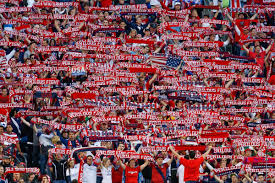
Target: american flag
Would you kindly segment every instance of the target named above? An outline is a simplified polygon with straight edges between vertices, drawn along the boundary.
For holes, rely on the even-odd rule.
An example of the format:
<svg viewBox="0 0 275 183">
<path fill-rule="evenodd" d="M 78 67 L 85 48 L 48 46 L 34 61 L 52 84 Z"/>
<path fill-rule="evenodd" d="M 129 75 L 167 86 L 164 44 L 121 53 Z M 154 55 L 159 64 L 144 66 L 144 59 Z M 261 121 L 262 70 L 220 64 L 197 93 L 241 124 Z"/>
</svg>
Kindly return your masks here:
<svg viewBox="0 0 275 183">
<path fill-rule="evenodd" d="M 149 57 L 149 59 L 153 65 L 163 66 L 174 67 L 178 67 L 180 65 L 181 61 L 181 57 L 169 55 L 170 56 L 161 56 L 157 55 L 153 55 Z"/>
</svg>

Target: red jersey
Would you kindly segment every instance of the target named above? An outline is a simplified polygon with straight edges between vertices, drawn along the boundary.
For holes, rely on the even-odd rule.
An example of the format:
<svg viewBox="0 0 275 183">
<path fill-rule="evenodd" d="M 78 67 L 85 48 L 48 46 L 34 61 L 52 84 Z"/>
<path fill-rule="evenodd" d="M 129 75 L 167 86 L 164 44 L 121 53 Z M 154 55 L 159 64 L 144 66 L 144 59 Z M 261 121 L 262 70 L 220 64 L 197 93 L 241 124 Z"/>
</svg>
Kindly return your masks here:
<svg viewBox="0 0 275 183">
<path fill-rule="evenodd" d="M 126 181 L 124 182 L 129 183 L 138 183 L 138 175 L 140 171 L 140 166 L 139 166 L 135 168 L 131 168 L 128 166 L 126 166 L 125 173 Z"/>
<path fill-rule="evenodd" d="M 165 179 L 166 177 L 167 168 L 169 167 L 167 163 L 162 164 L 164 165 L 159 166 L 154 164 L 151 164 L 152 172 L 152 176 L 153 174 L 151 182 L 154 183 L 164 183 L 164 181 L 160 173 L 157 171 L 156 166 L 158 166 L 162 173 L 163 173 Z"/>
<path fill-rule="evenodd" d="M 262 70 L 264 69 L 264 60 L 266 53 L 267 52 L 263 51 L 259 53 L 258 54 L 254 52 L 249 52 L 249 57 L 254 58 L 255 59 L 257 64 L 260 65 Z"/>
<path fill-rule="evenodd" d="M 119 169 L 112 168 L 112 183 L 121 183 L 122 181 L 123 175 L 123 171 L 122 167 L 117 168 Z"/>
<path fill-rule="evenodd" d="M 202 158 L 201 156 L 200 158 L 192 160 L 188 160 L 184 158 L 181 158 L 180 160 L 180 164 L 181 164 L 185 167 L 184 172 L 184 179 L 185 183 L 187 181 L 198 181 L 199 177 L 199 168 L 201 164 L 204 160 L 203 156 Z"/>
</svg>

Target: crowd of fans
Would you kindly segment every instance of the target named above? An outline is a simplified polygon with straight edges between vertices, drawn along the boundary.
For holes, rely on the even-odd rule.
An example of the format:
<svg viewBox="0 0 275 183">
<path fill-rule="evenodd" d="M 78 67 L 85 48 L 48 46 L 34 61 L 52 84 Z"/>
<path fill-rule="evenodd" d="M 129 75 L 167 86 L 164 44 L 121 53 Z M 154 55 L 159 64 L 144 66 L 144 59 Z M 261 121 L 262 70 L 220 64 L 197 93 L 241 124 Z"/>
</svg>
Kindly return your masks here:
<svg viewBox="0 0 275 183">
<path fill-rule="evenodd" d="M 0 0 L 0 92 L 0 183 L 34 183 L 38 182 L 49 183 L 157 183 L 209 182 L 228 183 L 275 183 L 275 150 L 274 146 L 275 96 L 274 0 L 134 0 L 82 0 L 76 1 L 62 0 L 54 1 L 32 0 Z"/>
</svg>

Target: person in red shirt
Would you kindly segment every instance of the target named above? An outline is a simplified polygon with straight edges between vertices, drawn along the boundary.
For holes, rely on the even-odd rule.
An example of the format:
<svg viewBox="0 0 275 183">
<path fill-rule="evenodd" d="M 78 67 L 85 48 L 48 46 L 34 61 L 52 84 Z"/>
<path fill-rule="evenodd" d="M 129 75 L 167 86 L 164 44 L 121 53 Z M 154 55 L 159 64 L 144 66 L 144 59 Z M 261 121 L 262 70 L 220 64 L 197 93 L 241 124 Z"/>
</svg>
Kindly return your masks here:
<svg viewBox="0 0 275 183">
<path fill-rule="evenodd" d="M 125 175 L 126 181 L 124 182 L 129 183 L 138 183 L 138 176 L 140 171 L 141 171 L 148 165 L 149 161 L 147 160 L 146 159 L 145 163 L 140 166 L 135 166 L 135 164 L 136 160 L 134 159 L 130 159 L 127 166 L 120 161 L 122 160 L 119 160 L 120 165 L 125 171 Z"/>
<path fill-rule="evenodd" d="M 167 177 L 166 173 L 168 168 L 172 162 L 173 161 L 173 157 L 166 163 L 163 164 L 164 157 L 161 154 L 156 156 L 156 163 L 150 165 L 152 169 L 152 176 L 153 174 L 151 182 L 154 183 L 165 183 L 167 182 L 166 177 Z"/>
<path fill-rule="evenodd" d="M 4 88 L 3 87 L 2 92 L 0 96 L 0 103 L 8 103 L 9 101 L 9 93 L 8 89 Z"/>
<path fill-rule="evenodd" d="M 250 51 L 244 44 L 243 47 L 245 51 L 246 51 L 249 56 L 250 57 L 255 59 L 257 64 L 261 67 L 262 70 L 264 70 L 265 62 L 265 56 L 268 55 L 269 52 L 273 44 L 272 42 L 265 51 L 261 51 L 261 47 L 259 45 L 255 47 L 255 52 Z"/>
<path fill-rule="evenodd" d="M 180 159 L 180 164 L 181 164 L 185 167 L 184 172 L 184 181 L 187 183 L 195 183 L 198 181 L 199 177 L 199 169 L 201 164 L 209 153 L 211 151 L 212 147 L 213 146 L 209 146 L 208 149 L 200 158 L 196 159 L 195 158 L 195 151 L 190 151 L 189 154 L 189 159 L 186 159 L 181 156 L 176 152 L 172 146 L 169 147 L 169 148 L 175 156 L 179 159 Z"/>
</svg>

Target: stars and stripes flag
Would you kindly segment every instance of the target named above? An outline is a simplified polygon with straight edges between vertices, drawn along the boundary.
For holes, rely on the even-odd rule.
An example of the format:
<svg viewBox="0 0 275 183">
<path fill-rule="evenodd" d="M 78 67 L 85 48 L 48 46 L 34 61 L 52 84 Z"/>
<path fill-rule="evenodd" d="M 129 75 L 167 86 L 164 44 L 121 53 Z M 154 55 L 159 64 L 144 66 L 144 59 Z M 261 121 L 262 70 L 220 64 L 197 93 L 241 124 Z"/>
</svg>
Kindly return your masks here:
<svg viewBox="0 0 275 183">
<path fill-rule="evenodd" d="M 173 67 L 178 67 L 180 64 L 182 59 L 180 58 L 182 57 L 169 55 L 168 56 L 158 55 L 153 55 L 149 57 L 150 62 L 151 60 L 152 65 L 164 66 Z"/>
</svg>

